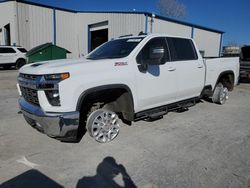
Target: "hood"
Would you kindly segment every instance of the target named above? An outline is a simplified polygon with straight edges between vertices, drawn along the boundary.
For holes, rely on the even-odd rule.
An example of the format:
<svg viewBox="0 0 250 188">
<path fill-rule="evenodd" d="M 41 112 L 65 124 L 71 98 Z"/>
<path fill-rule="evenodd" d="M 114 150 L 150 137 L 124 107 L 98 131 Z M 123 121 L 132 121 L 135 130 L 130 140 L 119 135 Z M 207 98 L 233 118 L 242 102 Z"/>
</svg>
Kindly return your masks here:
<svg viewBox="0 0 250 188">
<path fill-rule="evenodd" d="M 87 63 L 91 61 L 92 60 L 88 61 L 87 59 L 82 58 L 80 59 L 66 59 L 47 61 L 40 62 L 24 65 L 19 71 L 19 72 L 27 74 L 36 74 L 34 75 L 41 74 L 48 74 L 59 73 L 63 71 L 64 71 L 68 72 L 71 68 L 76 66 L 80 66 L 84 63 Z"/>
<path fill-rule="evenodd" d="M 65 59 L 49 61 L 40 62 L 24 65 L 19 71 L 20 73 L 37 75 L 48 74 L 60 73 L 67 72 L 87 72 L 99 70 L 110 69 L 110 68 L 115 66 L 115 62 L 125 61 L 121 59 L 107 59 L 93 60 L 89 60 L 85 58 L 81 58 L 79 59 Z"/>
</svg>

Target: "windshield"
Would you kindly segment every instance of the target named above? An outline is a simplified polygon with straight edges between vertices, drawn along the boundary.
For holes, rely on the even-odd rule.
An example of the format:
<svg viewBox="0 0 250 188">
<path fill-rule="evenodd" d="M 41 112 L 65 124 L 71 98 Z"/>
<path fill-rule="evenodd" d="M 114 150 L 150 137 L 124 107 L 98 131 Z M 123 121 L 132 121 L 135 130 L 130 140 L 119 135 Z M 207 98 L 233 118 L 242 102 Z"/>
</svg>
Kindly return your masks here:
<svg viewBox="0 0 250 188">
<path fill-rule="evenodd" d="M 106 43 L 101 46 L 89 54 L 86 58 L 89 59 L 103 59 L 116 58 L 120 58 L 128 56 L 132 51 L 143 39 L 143 37 L 139 37 L 137 38 L 128 38 L 113 40 Z"/>
</svg>

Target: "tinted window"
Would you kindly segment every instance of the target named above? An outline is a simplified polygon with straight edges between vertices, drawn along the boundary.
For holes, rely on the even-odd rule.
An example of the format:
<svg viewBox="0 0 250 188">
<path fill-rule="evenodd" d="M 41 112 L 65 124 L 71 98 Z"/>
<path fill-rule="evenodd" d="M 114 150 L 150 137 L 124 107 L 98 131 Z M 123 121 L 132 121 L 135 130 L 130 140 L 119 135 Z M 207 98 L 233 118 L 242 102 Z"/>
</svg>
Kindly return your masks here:
<svg viewBox="0 0 250 188">
<path fill-rule="evenodd" d="M 171 57 L 171 60 L 174 61 L 192 60 L 198 59 L 193 43 L 190 39 L 174 38 L 167 38 L 168 43 L 169 45 Z"/>
<path fill-rule="evenodd" d="M 157 37 L 159 38 L 154 38 L 149 41 L 142 49 L 138 55 L 137 58 L 137 63 L 141 64 L 146 63 L 150 61 L 160 61 L 156 59 L 151 59 L 150 56 L 150 49 L 155 48 L 164 48 L 164 53 L 165 51 L 163 58 L 161 59 L 161 63 L 163 64 L 167 61 L 169 61 L 169 53 L 166 41 L 167 40 L 163 37 Z"/>
<path fill-rule="evenodd" d="M 0 53 L 16 53 L 16 51 L 14 49 L 10 48 L 0 48 Z"/>
<path fill-rule="evenodd" d="M 28 51 L 24 48 L 17 48 L 20 52 L 25 53 Z"/>
<path fill-rule="evenodd" d="M 127 38 L 110 41 L 106 43 L 89 54 L 86 58 L 89 59 L 103 59 L 116 58 L 120 58 L 128 56 L 132 51 L 143 39 L 142 37 L 138 38 Z"/>
<path fill-rule="evenodd" d="M 250 59 L 250 46 L 245 46 L 241 48 L 241 59 L 247 61 L 249 61 Z"/>
</svg>

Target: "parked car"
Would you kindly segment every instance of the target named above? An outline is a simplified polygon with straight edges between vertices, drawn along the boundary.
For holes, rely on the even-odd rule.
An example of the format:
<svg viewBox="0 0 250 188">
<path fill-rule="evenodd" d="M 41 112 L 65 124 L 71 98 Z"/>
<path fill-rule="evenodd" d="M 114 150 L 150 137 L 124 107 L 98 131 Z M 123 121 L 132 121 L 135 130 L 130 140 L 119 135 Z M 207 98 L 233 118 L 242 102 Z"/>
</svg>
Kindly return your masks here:
<svg viewBox="0 0 250 188">
<path fill-rule="evenodd" d="M 249 79 L 250 81 L 250 46 L 245 46 L 241 48 L 240 61 L 240 77 L 244 79 Z"/>
<path fill-rule="evenodd" d="M 1 66 L 5 68 L 11 68 L 9 67 L 14 66 L 17 68 L 15 69 L 20 69 L 22 66 L 26 64 L 26 57 L 25 55 L 27 51 L 25 48 L 18 46 L 0 46 L 0 66 Z"/>
<path fill-rule="evenodd" d="M 119 119 L 128 124 L 134 121 L 145 119 L 154 119 L 162 116 L 170 111 L 188 107 L 195 104 L 202 96 L 211 97 L 214 103 L 224 104 L 228 98 L 228 91 L 232 91 L 238 80 L 239 72 L 239 58 L 225 58 L 203 59 L 193 39 L 159 34 L 151 34 L 114 39 L 106 43 L 96 49 L 84 58 L 75 60 L 60 60 L 36 63 L 24 66 L 19 70 L 18 85 L 21 96 L 19 100 L 19 106 L 27 122 L 32 126 L 51 137 L 66 141 L 79 140 L 86 129 L 96 141 L 103 143 L 113 140 L 118 134 L 120 130 Z"/>
</svg>

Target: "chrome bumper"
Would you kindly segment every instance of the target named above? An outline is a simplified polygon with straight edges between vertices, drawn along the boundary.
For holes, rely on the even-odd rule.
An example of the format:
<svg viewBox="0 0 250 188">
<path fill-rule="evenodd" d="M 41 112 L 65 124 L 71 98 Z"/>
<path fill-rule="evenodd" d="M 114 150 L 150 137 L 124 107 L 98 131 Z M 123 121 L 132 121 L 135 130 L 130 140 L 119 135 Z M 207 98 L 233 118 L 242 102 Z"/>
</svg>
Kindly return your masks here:
<svg viewBox="0 0 250 188">
<path fill-rule="evenodd" d="M 76 141 L 77 139 L 77 132 L 79 125 L 79 112 L 73 112 L 59 113 L 45 112 L 38 106 L 33 105 L 25 101 L 23 97 L 22 96 L 19 100 L 19 105 L 25 119 L 31 126 L 44 133 L 51 137 L 64 141 Z"/>
</svg>

